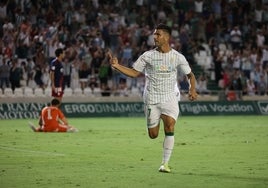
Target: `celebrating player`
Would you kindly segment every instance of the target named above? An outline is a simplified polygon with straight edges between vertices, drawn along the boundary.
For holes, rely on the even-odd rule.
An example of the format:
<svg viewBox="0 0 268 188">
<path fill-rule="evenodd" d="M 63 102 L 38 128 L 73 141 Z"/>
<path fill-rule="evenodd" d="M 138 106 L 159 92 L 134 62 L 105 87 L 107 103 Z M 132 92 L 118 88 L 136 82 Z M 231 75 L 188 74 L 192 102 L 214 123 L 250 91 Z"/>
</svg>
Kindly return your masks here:
<svg viewBox="0 0 268 188">
<path fill-rule="evenodd" d="M 165 137 L 163 143 L 163 156 L 161 165 L 159 169 L 160 172 L 171 172 L 170 168 L 168 164 L 174 145 L 174 128 L 179 112 L 178 99 L 174 91 L 174 87 L 177 83 L 177 74 L 179 69 L 182 74 L 187 75 L 190 83 L 189 93 L 188 98 L 192 101 L 196 99 L 197 95 L 195 87 L 196 83 L 196 80 L 186 59 L 182 54 L 170 47 L 171 28 L 163 24 L 159 24 L 154 31 L 154 39 L 156 48 L 145 52 L 135 61 L 131 69 L 118 63 L 118 59 L 109 52 L 111 66 L 118 71 L 130 77 L 137 77 L 143 72 L 145 73 L 146 83 L 144 90 L 145 113 L 147 120 L 147 125 L 149 137 L 153 139 L 157 138 L 159 133 L 160 121 L 162 119 L 164 126 Z"/>
<path fill-rule="evenodd" d="M 29 123 L 30 128 L 35 132 L 77 132 L 78 130 L 72 126 L 69 125 L 67 120 L 63 113 L 58 107 L 60 106 L 60 102 L 59 100 L 55 98 L 56 99 L 52 99 L 50 106 L 47 106 L 42 109 L 40 118 L 39 119 L 39 124 L 41 124 L 41 126 L 37 128 L 30 122 Z"/>
</svg>

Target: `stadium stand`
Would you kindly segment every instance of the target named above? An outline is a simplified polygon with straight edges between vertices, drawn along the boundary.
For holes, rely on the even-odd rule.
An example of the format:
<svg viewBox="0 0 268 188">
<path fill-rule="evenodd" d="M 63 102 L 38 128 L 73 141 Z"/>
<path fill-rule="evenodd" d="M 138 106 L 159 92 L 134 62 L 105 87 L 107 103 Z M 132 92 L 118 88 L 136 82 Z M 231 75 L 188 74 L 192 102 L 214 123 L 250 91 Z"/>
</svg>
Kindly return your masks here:
<svg viewBox="0 0 268 188">
<path fill-rule="evenodd" d="M 248 80 L 253 80 L 255 87 L 254 96 L 267 95 L 268 91 L 268 5 L 267 1 L 261 0 L 252 1 L 248 0 L 239 1 L 215 0 L 200 1 L 198 11 L 195 6 L 195 0 L 147 1 L 140 1 L 141 5 L 129 0 L 117 1 L 93 1 L 99 3 L 93 3 L 89 1 L 46 1 L 40 0 L 28 1 L 27 6 L 19 1 L 2 0 L 1 5 L 0 24 L 0 48 L 0 83 L 2 89 L 8 74 L 3 74 L 4 70 L 10 69 L 13 62 L 17 62 L 23 87 L 40 88 L 44 89 L 43 95 L 48 95 L 45 88 L 49 87 L 48 72 L 51 59 L 55 57 L 54 48 L 63 47 L 66 53 L 66 60 L 65 71 L 70 77 L 70 83 L 66 82 L 66 86 L 73 88 L 78 88 L 83 64 L 87 68 L 88 78 L 94 78 L 88 80 L 86 87 L 99 88 L 100 77 L 110 83 L 111 95 L 117 94 L 124 96 L 133 96 L 132 87 L 144 86 L 143 79 L 138 79 L 136 84 L 127 82 L 128 92 L 122 90 L 119 83 L 121 75 L 110 69 L 105 64 L 105 53 L 108 48 L 119 58 L 120 62 L 131 66 L 138 56 L 145 51 L 154 47 L 151 33 L 155 25 L 162 22 L 172 26 L 172 47 L 185 55 L 197 77 L 202 74 L 206 74 L 207 79 L 207 87 L 211 95 L 219 96 L 233 86 L 237 92 L 242 92 L 242 96 L 248 96 L 247 85 Z M 3 96 L 13 96 L 4 92 Z M 74 94 L 81 95 L 80 91 L 74 92 Z M 240 36 L 232 35 L 236 31 Z M 46 14 L 48 10 L 54 13 Z M 163 10 L 160 15 L 158 10 Z M 11 84 L 5 84 L 9 88 Z M 65 96 L 71 95 L 65 92 Z"/>
</svg>

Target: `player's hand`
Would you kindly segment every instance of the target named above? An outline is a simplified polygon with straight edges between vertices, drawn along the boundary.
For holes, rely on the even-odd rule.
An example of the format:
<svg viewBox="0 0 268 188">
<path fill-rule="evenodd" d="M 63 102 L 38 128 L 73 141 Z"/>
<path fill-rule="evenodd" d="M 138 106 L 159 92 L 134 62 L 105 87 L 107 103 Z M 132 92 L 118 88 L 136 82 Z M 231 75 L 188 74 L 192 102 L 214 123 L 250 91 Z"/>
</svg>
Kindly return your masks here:
<svg viewBox="0 0 268 188">
<path fill-rule="evenodd" d="M 109 60 L 110 63 L 113 68 L 115 68 L 119 65 L 118 60 L 116 57 L 112 56 L 112 55 L 111 51 L 108 51 L 107 53 Z"/>
<path fill-rule="evenodd" d="M 197 94 L 195 89 L 190 89 L 188 95 L 189 100 L 192 101 L 196 100 L 198 95 L 199 94 Z"/>
</svg>

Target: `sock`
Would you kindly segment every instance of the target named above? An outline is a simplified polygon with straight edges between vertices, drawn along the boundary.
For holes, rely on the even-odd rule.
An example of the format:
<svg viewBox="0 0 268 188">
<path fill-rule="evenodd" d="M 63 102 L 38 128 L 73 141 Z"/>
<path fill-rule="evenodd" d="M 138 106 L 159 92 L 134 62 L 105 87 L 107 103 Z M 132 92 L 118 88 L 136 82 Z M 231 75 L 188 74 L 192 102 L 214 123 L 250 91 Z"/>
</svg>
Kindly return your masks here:
<svg viewBox="0 0 268 188">
<path fill-rule="evenodd" d="M 167 163 L 168 163 L 171 156 L 174 145 L 174 135 L 172 134 L 166 134 L 165 139 L 164 137 L 163 148 L 163 155 L 162 164 Z"/>
</svg>

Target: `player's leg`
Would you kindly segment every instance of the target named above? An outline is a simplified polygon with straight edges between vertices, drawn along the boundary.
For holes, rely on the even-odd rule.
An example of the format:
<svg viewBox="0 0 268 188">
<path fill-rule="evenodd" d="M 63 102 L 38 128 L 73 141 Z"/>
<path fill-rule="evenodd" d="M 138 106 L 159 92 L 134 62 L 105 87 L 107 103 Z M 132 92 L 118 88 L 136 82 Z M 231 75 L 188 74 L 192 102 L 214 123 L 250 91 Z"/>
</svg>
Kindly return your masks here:
<svg viewBox="0 0 268 188">
<path fill-rule="evenodd" d="M 35 132 L 37 132 L 36 128 L 32 122 L 28 122 L 29 127 Z"/>
<path fill-rule="evenodd" d="M 69 125 L 67 125 L 68 129 L 67 128 L 67 132 L 78 132 L 78 129 L 73 126 Z"/>
<path fill-rule="evenodd" d="M 176 121 L 173 118 L 166 115 L 161 115 L 161 117 L 164 123 L 164 129 L 165 135 L 163 143 L 163 153 L 161 166 L 159 170 L 159 171 L 164 172 L 170 172 L 170 169 L 168 165 L 173 149 L 175 140 L 174 133 L 174 129 Z"/>
<path fill-rule="evenodd" d="M 39 127 L 38 129 L 40 133 L 41 131 L 42 133 L 43 128 L 43 125 L 42 116 L 40 115 L 38 123 Z M 41 113 L 40 112 L 40 114 L 41 114 Z"/>
<path fill-rule="evenodd" d="M 62 102 L 63 92 L 63 88 L 59 87 L 58 87 L 56 88 L 54 89 L 56 90 L 52 90 L 52 97 L 55 98 L 61 102 Z"/>
<path fill-rule="evenodd" d="M 179 110 L 177 104 L 167 103 L 162 106 L 163 108 L 161 119 L 163 120 L 164 126 L 164 131 L 165 135 L 163 143 L 163 152 L 162 163 L 159 169 L 160 172 L 170 172 L 170 169 L 168 165 L 173 149 L 175 140 L 174 134 L 174 130 Z"/>
<path fill-rule="evenodd" d="M 154 139 L 158 137 L 159 131 L 159 127 L 160 127 L 158 123 L 156 126 L 148 128 L 148 134 L 151 139 Z"/>
<path fill-rule="evenodd" d="M 57 127 L 56 127 L 54 132 L 67 132 L 68 130 L 68 126 L 67 125 L 59 124 L 58 123 Z"/>
<path fill-rule="evenodd" d="M 69 126 L 68 130 L 66 131 L 69 132 L 78 132 L 78 129 L 72 126 Z"/>
<path fill-rule="evenodd" d="M 153 139 L 157 138 L 159 133 L 160 115 L 160 110 L 159 110 L 157 105 L 145 105 L 145 115 L 147 120 L 147 124 L 148 134 L 151 139 Z"/>
<path fill-rule="evenodd" d="M 32 122 L 28 122 L 29 127 L 35 132 L 42 132 L 43 131 L 41 126 L 36 128 Z"/>
<path fill-rule="evenodd" d="M 72 126 L 65 125 L 61 124 L 59 124 L 57 128 L 57 131 L 55 132 L 78 132 L 78 130 Z"/>
</svg>

